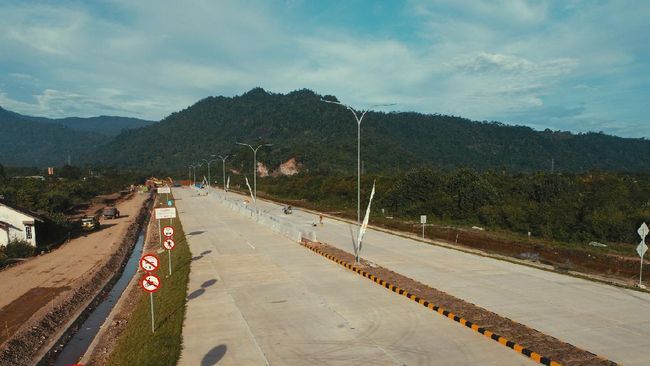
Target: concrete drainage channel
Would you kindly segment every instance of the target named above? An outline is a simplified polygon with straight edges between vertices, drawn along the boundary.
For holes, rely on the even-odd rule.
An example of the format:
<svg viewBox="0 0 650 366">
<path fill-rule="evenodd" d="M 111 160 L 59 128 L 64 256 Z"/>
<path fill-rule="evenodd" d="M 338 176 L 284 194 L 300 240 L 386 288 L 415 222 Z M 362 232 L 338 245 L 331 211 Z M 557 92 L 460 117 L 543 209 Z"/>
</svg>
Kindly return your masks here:
<svg viewBox="0 0 650 366">
<path fill-rule="evenodd" d="M 55 354 L 54 366 L 62 366 L 74 364 L 83 356 L 103 325 L 106 319 L 123 293 L 132 278 L 137 270 L 138 261 L 141 255 L 145 237 L 143 229 L 141 230 L 134 248 L 121 275 L 105 297 L 104 296 L 107 289 L 98 294 L 93 303 L 100 301 L 97 307 L 88 309 L 90 312 L 81 326 L 75 327 L 68 342 L 64 345 L 58 342 L 51 352 Z M 51 362 L 42 362 L 37 365 L 47 365 L 52 364 Z"/>
<path fill-rule="evenodd" d="M 117 268 L 110 268 L 112 263 L 108 262 L 105 268 L 112 274 L 104 284 L 101 290 L 93 297 L 82 311 L 66 325 L 66 329 L 56 342 L 51 345 L 37 357 L 36 366 L 55 365 L 68 365 L 76 363 L 84 354 L 104 323 L 104 322 L 137 270 L 137 262 L 141 254 L 145 237 L 144 230 L 149 219 L 149 213 L 153 200 L 149 198 L 140 212 L 137 220 L 128 230 L 124 240 L 131 241 L 122 247 L 126 249 Z"/>
</svg>

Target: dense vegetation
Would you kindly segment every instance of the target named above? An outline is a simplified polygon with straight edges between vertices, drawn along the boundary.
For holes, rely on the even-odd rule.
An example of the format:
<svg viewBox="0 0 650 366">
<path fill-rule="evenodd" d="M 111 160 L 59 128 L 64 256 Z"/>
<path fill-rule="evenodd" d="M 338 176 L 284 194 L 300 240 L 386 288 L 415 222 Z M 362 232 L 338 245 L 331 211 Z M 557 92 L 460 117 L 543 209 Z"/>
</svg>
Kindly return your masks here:
<svg viewBox="0 0 650 366">
<path fill-rule="evenodd" d="M 100 147 L 92 160 L 101 164 L 156 169 L 187 169 L 188 165 L 214 154 L 238 153 L 232 164 L 237 170 L 252 171 L 251 149 L 234 145 L 236 141 L 273 143 L 273 147 L 260 149 L 257 158 L 271 169 L 276 169 L 280 163 L 294 157 L 312 174 L 351 174 L 356 164 L 356 124 L 351 113 L 343 107 L 321 102 L 321 96 L 305 89 L 284 95 L 269 93 L 257 88 L 237 97 L 209 97 L 182 111 L 173 114 L 156 124 L 138 129 L 127 130 L 109 143 Z M 459 117 L 413 113 L 389 113 L 369 112 L 362 123 L 362 158 L 365 172 L 405 171 L 418 166 L 451 169 L 462 165 L 479 170 L 507 168 L 512 171 L 534 172 L 539 170 L 550 171 L 554 160 L 555 171 L 580 172 L 595 168 L 611 171 L 646 171 L 650 169 L 650 142 L 643 139 L 624 139 L 599 133 L 573 134 L 566 132 L 538 131 L 522 126 L 507 126 L 499 123 L 475 122 Z"/>
<path fill-rule="evenodd" d="M 70 155 L 73 162 L 88 161 L 88 156 L 97 146 L 107 142 L 124 129 L 144 126 L 153 122 L 131 118 L 119 117 L 107 117 L 51 119 L 46 118 L 25 116 L 0 108 L 0 163 L 6 165 L 21 166 L 58 166 L 64 163 Z"/>
<path fill-rule="evenodd" d="M 30 117 L 24 116 L 28 119 L 40 122 L 61 125 L 77 131 L 85 131 L 98 133 L 109 136 L 116 136 L 124 130 L 142 127 L 152 124 L 155 121 L 144 120 L 136 118 L 113 116 L 101 116 L 84 118 L 74 117 L 70 117 L 58 119 L 51 119 L 39 117 Z"/>
<path fill-rule="evenodd" d="M 636 230 L 642 221 L 650 219 L 650 174 L 618 174 L 596 171 L 576 175 L 540 173 L 528 174 L 514 174 L 504 171 L 489 171 L 478 173 L 469 169 L 464 168 L 446 172 L 429 169 L 420 169 L 394 175 L 368 175 L 362 181 L 364 208 L 373 179 L 377 181 L 376 201 L 373 205 L 373 216 L 378 217 L 384 208 L 385 215 L 417 221 L 419 215 L 426 214 L 433 222 L 478 225 L 494 229 L 503 229 L 524 234 L 530 231 L 533 236 L 567 242 L 585 243 L 591 241 L 634 243 L 638 241 Z M 356 177 L 345 177 L 300 175 L 298 176 L 258 180 L 258 190 L 286 199 L 305 199 L 320 209 L 341 210 L 351 213 L 356 212 Z"/>
</svg>

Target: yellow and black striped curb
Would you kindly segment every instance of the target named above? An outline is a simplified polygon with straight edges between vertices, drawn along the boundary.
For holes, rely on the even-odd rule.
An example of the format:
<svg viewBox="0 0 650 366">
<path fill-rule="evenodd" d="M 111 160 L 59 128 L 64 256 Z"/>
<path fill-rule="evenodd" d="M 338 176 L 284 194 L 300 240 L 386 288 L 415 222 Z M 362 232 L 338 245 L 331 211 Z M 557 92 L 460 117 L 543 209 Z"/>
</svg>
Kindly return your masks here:
<svg viewBox="0 0 650 366">
<path fill-rule="evenodd" d="M 326 253 L 301 241 L 301 245 L 363 276 L 400 295 L 402 295 L 452 320 L 465 326 L 499 343 L 544 365 L 553 366 L 561 366 L 561 364 L 509 340 L 504 337 L 494 333 L 435 305 L 383 280 L 355 266 Z"/>
</svg>

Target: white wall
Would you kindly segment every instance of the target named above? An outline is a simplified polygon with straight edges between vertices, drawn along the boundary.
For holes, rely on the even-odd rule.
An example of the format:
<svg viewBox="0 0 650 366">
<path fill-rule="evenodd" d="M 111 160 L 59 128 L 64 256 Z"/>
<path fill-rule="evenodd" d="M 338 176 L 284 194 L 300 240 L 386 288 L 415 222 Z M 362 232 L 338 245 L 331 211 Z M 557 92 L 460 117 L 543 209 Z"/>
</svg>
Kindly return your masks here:
<svg viewBox="0 0 650 366">
<path fill-rule="evenodd" d="M 9 236 L 12 240 L 13 238 L 25 240 L 34 246 L 36 246 L 36 233 L 34 224 L 31 225 L 31 239 L 27 239 L 26 234 L 26 225 L 22 222 L 34 222 L 33 218 L 20 212 L 14 210 L 1 204 L 0 205 L 0 221 L 10 224 L 9 231 Z M 7 243 L 7 231 L 0 229 L 0 246 L 5 246 Z"/>
</svg>

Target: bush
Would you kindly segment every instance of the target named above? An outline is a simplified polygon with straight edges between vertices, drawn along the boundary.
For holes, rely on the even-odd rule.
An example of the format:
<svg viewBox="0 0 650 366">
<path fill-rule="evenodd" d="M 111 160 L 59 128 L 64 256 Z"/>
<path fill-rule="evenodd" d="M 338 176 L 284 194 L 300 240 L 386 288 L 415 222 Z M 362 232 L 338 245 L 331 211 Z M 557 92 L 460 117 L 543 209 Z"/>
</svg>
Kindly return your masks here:
<svg viewBox="0 0 650 366">
<path fill-rule="evenodd" d="M 31 244 L 24 240 L 18 239 L 12 239 L 7 245 L 4 249 L 5 255 L 9 258 L 26 258 L 34 255 L 35 249 Z"/>
</svg>

